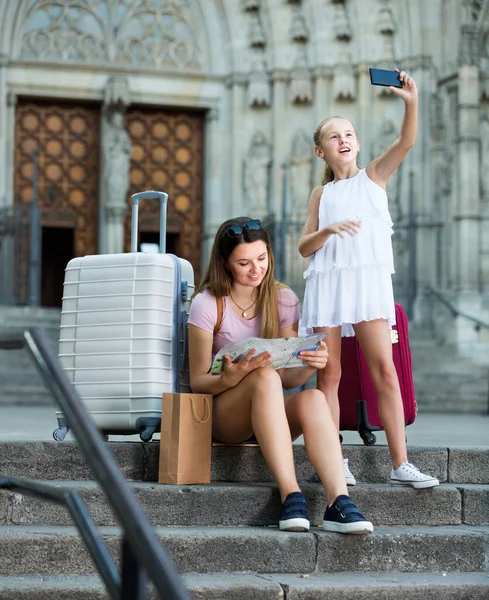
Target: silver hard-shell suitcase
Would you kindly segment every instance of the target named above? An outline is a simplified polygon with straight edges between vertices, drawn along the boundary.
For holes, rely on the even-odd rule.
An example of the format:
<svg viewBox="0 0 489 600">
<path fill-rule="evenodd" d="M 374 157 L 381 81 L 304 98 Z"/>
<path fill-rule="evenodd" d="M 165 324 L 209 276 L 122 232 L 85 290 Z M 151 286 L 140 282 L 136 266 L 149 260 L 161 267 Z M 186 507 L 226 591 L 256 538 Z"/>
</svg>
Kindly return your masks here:
<svg viewBox="0 0 489 600">
<path fill-rule="evenodd" d="M 188 306 L 194 287 L 193 269 L 189 262 L 165 252 L 167 193 L 148 190 L 132 196 L 132 227 L 131 253 L 87 256 L 73 259 L 66 266 L 62 305 L 59 350 L 59 358 L 65 370 L 101 431 L 105 434 L 140 434 L 142 441 L 149 441 L 155 431 L 159 431 L 161 419 L 162 392 L 190 392 L 185 360 Z M 147 254 L 137 251 L 138 204 L 141 199 L 160 199 L 160 254 Z M 56 440 L 63 440 L 70 428 L 61 413 L 57 413 L 59 427 L 53 434 Z"/>
</svg>

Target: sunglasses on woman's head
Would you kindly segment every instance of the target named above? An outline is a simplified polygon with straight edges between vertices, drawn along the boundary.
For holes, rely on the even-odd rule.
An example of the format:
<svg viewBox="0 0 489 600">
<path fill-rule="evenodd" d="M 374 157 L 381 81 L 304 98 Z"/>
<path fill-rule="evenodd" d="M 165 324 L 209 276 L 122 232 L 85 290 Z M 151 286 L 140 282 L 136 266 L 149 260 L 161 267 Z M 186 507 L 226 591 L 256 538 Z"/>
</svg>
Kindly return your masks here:
<svg viewBox="0 0 489 600">
<path fill-rule="evenodd" d="M 262 228 L 261 221 L 258 219 L 254 219 L 246 222 L 241 225 L 237 225 L 239 224 L 229 226 L 225 231 L 225 235 L 226 234 L 230 237 L 237 237 L 243 233 L 247 229 L 254 230 L 258 230 Z"/>
</svg>

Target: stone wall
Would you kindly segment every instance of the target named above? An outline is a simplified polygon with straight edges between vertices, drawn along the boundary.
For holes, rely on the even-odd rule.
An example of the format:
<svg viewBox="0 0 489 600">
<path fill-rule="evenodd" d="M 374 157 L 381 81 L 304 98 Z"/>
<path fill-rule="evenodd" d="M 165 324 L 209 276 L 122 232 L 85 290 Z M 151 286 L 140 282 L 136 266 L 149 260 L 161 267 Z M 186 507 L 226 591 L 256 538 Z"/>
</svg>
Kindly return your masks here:
<svg viewBox="0 0 489 600">
<path fill-rule="evenodd" d="M 301 224 L 305 220 L 309 190 L 320 181 L 323 163 L 314 156 L 311 135 L 321 119 L 337 113 L 353 120 L 361 141 L 360 163 L 366 164 L 396 137 L 403 114 L 402 102 L 383 88 L 370 86 L 368 67 L 403 68 L 415 77 L 420 91 L 420 123 L 418 141 L 389 185 L 390 205 L 395 224 L 396 296 L 404 304 L 414 303 L 414 321 L 423 328 L 432 328 L 438 340 L 453 343 L 469 352 L 488 334 L 484 327 L 477 332 L 467 319 L 455 319 L 426 288 L 440 290 L 454 307 L 489 322 L 489 141 L 489 60 L 486 41 L 489 22 L 486 0 L 251 0 L 174 0 L 165 2 L 101 0 L 36 2 L 0 0 L 0 203 L 12 204 L 14 147 L 13 130 L 16 97 L 23 96 L 89 100 L 105 104 L 111 81 L 123 81 L 124 91 L 108 106 L 137 104 L 206 108 L 203 245 L 202 261 L 205 265 L 214 233 L 221 220 L 245 212 L 264 217 L 272 213 L 279 222 L 285 210 L 287 222 L 286 279 L 301 292 L 303 264 L 295 250 Z M 111 239 L 100 250 L 116 247 L 121 235 L 113 221 L 101 221 L 101 240 Z M 99 200 L 101 214 L 115 214 L 101 185 Z"/>
</svg>

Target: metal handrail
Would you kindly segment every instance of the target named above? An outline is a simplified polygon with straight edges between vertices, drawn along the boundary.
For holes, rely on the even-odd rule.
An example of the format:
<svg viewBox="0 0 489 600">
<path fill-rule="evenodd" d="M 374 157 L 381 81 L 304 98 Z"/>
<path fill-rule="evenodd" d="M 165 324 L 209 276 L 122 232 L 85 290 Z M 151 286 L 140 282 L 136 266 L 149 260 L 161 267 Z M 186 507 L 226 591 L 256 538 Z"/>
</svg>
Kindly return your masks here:
<svg viewBox="0 0 489 600">
<path fill-rule="evenodd" d="M 438 301 L 448 308 L 451 313 L 453 317 L 462 317 L 474 323 L 475 323 L 475 328 L 477 331 L 481 328 L 489 329 L 489 323 L 484 322 L 477 318 L 464 312 L 459 310 L 444 297 L 442 293 L 436 290 L 427 284 L 425 287 L 425 291 L 430 294 L 434 296 Z"/>
<path fill-rule="evenodd" d="M 76 390 L 66 375 L 57 357 L 49 345 L 46 335 L 36 327 L 23 332 L 23 339 L 12 334 L 0 341 L 0 347 L 7 348 L 21 347 L 23 341 L 56 401 L 76 439 L 81 450 L 95 477 L 108 499 L 124 530 L 122 587 L 118 584 L 117 595 L 113 595 L 110 586 L 108 590 L 114 599 L 124 598 L 142 600 L 146 597 L 141 569 L 143 567 L 161 597 L 170 600 L 190 600 L 181 579 L 155 534 L 152 526 L 144 514 L 136 498 L 88 412 Z M 61 501 L 50 487 L 47 491 L 41 483 L 21 482 L 9 477 L 2 476 L 3 482 L 15 486 L 23 486 L 24 490 L 39 494 L 54 501 Z M 69 498 L 68 507 L 71 511 L 76 501 L 64 493 L 64 499 Z M 95 541 L 94 551 L 90 553 L 94 561 L 100 549 Z M 131 569 L 132 576 L 128 579 L 126 567 Z M 96 563 L 97 567 L 100 571 L 106 567 Z M 128 585 L 132 591 L 128 594 Z"/>
<path fill-rule="evenodd" d="M 39 482 L 27 480 L 0 474 L 0 488 L 51 501 L 56 504 L 63 505 L 68 509 L 103 580 L 112 598 L 120 599 L 121 576 L 94 522 L 88 512 L 78 492 L 69 490 L 60 490 Z"/>
</svg>

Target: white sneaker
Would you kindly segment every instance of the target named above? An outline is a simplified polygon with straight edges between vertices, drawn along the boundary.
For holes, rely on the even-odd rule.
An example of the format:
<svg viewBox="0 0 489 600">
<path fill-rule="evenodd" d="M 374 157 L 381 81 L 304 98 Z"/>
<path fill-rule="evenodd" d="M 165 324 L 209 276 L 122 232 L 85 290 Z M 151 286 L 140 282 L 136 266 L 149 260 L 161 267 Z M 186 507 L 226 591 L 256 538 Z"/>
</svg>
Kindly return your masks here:
<svg viewBox="0 0 489 600">
<path fill-rule="evenodd" d="M 403 462 L 396 470 L 392 469 L 391 474 L 391 485 L 397 485 L 410 486 L 417 489 L 430 488 L 439 485 L 439 480 L 431 476 L 421 473 L 417 467 L 408 462 Z"/>
<path fill-rule="evenodd" d="M 354 486 L 356 485 L 356 481 L 348 466 L 349 460 L 348 458 L 344 458 L 343 463 L 344 461 L 344 474 L 346 482 L 346 484 L 350 486 Z"/>
</svg>

